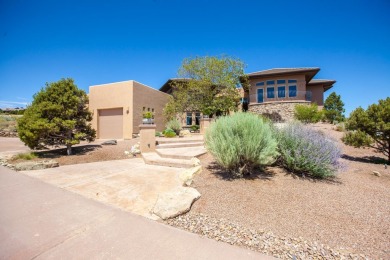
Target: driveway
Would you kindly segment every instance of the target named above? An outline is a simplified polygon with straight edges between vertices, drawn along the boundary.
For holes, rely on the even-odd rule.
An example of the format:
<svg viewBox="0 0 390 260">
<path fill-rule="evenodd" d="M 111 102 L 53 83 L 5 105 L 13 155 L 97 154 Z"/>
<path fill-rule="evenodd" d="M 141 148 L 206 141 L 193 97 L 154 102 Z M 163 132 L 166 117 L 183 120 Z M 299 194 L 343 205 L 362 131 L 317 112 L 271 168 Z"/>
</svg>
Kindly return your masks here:
<svg viewBox="0 0 390 260">
<path fill-rule="evenodd" d="M 39 180 L 10 170 L 0 166 L 0 259 L 189 259 L 263 259 L 272 258 L 254 252 L 198 236 L 139 216 L 98 202 L 45 183 Z"/>
<path fill-rule="evenodd" d="M 4 137 L 0 137 L 0 155 L 11 155 L 30 151 L 30 149 L 26 146 L 25 146 L 23 142 L 21 142 L 19 138 Z"/>
<path fill-rule="evenodd" d="M 150 213 L 156 202 L 159 194 L 169 191 L 178 186 L 182 186 L 182 182 L 179 178 L 179 174 L 186 169 L 180 168 L 168 167 L 152 165 L 147 165 L 139 158 L 122 160 L 108 161 L 71 165 L 67 165 L 49 169 L 29 171 L 22 171 L 21 173 L 40 179 L 43 181 L 64 189 L 80 194 L 88 198 L 94 199 L 143 216 L 156 220 L 158 217 Z"/>
</svg>

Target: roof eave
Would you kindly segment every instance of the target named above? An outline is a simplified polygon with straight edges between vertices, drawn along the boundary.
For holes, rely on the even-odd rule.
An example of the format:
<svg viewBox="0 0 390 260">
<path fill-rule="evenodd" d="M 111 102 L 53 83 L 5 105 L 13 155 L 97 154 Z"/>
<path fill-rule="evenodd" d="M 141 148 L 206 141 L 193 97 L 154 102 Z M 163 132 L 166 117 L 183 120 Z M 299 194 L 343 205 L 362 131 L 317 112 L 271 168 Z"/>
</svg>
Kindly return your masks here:
<svg viewBox="0 0 390 260">
<path fill-rule="evenodd" d="M 253 75 L 247 74 L 248 78 L 263 78 L 271 76 L 282 76 L 289 75 L 304 74 L 305 76 L 306 81 L 308 82 L 317 74 L 320 69 L 321 68 L 314 68 L 310 69 L 297 71 L 293 71 L 277 72 L 267 74 L 263 75 Z"/>
</svg>

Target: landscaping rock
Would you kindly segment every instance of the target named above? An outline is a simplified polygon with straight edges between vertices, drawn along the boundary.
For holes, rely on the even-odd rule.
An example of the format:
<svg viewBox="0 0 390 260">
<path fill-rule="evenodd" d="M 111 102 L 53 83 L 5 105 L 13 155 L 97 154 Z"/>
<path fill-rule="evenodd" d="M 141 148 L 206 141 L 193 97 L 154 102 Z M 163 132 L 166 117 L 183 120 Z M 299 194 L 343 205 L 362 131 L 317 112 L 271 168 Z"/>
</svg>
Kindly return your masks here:
<svg viewBox="0 0 390 260">
<path fill-rule="evenodd" d="M 201 163 L 199 159 L 195 157 L 194 156 L 191 160 L 191 162 L 194 168 L 195 167 L 201 165 Z"/>
<path fill-rule="evenodd" d="M 108 140 L 104 142 L 103 141 L 102 145 L 117 145 L 117 141 L 115 140 Z"/>
<path fill-rule="evenodd" d="M 187 169 L 181 173 L 180 172 L 179 177 L 183 184 L 183 186 L 187 186 L 191 185 L 194 175 L 200 173 L 202 170 L 202 165 L 201 167 L 200 165 L 195 167 Z"/>
<path fill-rule="evenodd" d="M 188 130 L 181 130 L 179 134 L 179 136 L 188 137 L 192 136 L 191 135 L 190 131 Z"/>
<path fill-rule="evenodd" d="M 170 191 L 159 195 L 156 203 L 152 211 L 156 215 L 160 217 L 160 218 L 164 220 L 178 216 L 185 213 L 189 211 L 193 202 L 198 199 L 201 195 L 196 189 L 187 187 L 178 187 Z"/>
<path fill-rule="evenodd" d="M 202 214 L 189 212 L 189 213 L 167 220 L 166 223 L 172 226 L 179 228 L 213 239 L 233 245 L 246 248 L 281 259 L 368 259 L 367 256 L 354 254 L 346 250 L 338 250 L 317 242 L 318 241 L 308 241 L 300 237 L 296 238 L 292 237 L 280 237 L 270 231 L 252 229 L 242 226 L 227 219 L 222 219 L 215 218 Z"/>
<path fill-rule="evenodd" d="M 376 171 L 373 171 L 373 174 L 378 177 L 382 176 L 381 175 L 380 172 Z"/>
<path fill-rule="evenodd" d="M 59 167 L 59 163 L 53 160 L 48 160 L 50 161 L 43 161 L 35 162 L 37 161 L 25 162 L 18 163 L 14 165 L 13 164 L 13 168 L 17 171 L 20 171 L 37 170 L 49 168 Z"/>
</svg>

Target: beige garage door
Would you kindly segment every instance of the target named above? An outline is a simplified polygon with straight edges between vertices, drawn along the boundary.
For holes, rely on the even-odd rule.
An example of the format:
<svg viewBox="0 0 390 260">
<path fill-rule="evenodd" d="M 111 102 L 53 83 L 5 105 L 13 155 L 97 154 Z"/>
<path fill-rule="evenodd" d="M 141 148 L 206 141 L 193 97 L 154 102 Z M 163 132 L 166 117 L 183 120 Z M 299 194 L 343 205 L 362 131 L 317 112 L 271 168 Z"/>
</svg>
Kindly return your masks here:
<svg viewBox="0 0 390 260">
<path fill-rule="evenodd" d="M 123 109 L 121 108 L 116 108 L 114 109 L 105 109 L 99 110 L 98 130 L 100 139 L 122 139 L 123 137 Z"/>
</svg>

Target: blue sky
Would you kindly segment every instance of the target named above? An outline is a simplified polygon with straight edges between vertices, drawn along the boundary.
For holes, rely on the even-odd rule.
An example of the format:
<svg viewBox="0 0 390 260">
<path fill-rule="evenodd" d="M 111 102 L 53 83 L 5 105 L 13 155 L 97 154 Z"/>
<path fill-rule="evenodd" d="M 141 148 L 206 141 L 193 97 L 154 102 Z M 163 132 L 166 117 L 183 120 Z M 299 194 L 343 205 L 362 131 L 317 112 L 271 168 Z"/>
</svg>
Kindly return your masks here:
<svg viewBox="0 0 390 260">
<path fill-rule="evenodd" d="M 360 105 L 364 107 L 390 96 L 390 0 L 352 1 L 305 1 L 210 1 L 199 0 L 193 1 L 182 0 L 94 1 L 38 1 L 0 0 L 0 107 L 10 107 L 21 106 L 31 101 L 33 95 L 46 84 L 67 77 L 73 77 L 78 86 L 88 92 L 88 86 L 132 79 L 155 88 L 160 88 L 168 78 L 175 77 L 182 60 L 187 57 L 224 54 L 239 58 L 247 64 L 246 72 L 282 67 L 321 67 L 316 78 L 334 79 L 338 81 L 327 95 L 334 91 L 341 95 L 347 114 Z"/>
</svg>

